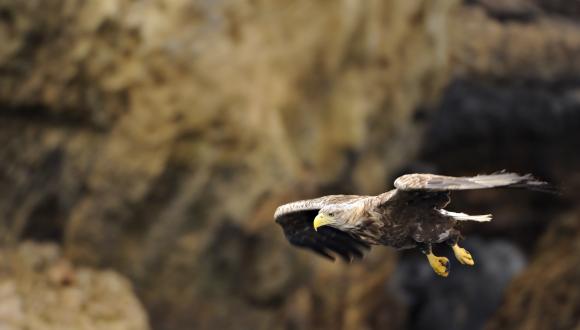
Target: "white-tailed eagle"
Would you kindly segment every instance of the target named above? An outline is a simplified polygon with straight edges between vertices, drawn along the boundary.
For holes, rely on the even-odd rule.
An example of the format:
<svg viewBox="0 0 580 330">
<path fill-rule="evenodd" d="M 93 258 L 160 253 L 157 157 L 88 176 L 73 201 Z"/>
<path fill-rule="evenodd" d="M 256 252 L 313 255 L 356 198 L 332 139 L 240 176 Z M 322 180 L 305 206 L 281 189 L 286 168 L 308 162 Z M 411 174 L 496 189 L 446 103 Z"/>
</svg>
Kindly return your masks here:
<svg viewBox="0 0 580 330">
<path fill-rule="evenodd" d="M 499 187 L 523 188 L 541 191 L 552 191 L 552 187 L 545 182 L 540 181 L 529 175 L 520 175 L 513 173 L 500 172 L 489 175 L 479 175 L 472 177 L 455 177 L 427 174 L 408 174 L 397 178 L 394 183 L 395 189 L 376 196 L 342 195 L 333 195 L 290 203 L 278 207 L 274 216 L 277 223 L 281 225 L 288 240 L 294 245 L 311 249 L 323 256 L 334 260 L 332 253 L 337 254 L 347 261 L 363 257 L 363 250 L 369 249 L 371 245 L 385 245 L 400 249 L 419 247 L 426 256 L 435 273 L 442 276 L 447 276 L 449 272 L 449 262 L 447 258 L 434 255 L 431 248 L 432 244 L 445 242 L 451 246 L 456 257 L 462 264 L 473 265 L 474 261 L 470 253 L 457 244 L 462 235 L 456 227 L 459 221 L 472 221 L 483 222 L 491 220 L 491 215 L 471 215 L 448 211 L 444 209 L 450 202 L 450 191 L 494 188 Z"/>
</svg>

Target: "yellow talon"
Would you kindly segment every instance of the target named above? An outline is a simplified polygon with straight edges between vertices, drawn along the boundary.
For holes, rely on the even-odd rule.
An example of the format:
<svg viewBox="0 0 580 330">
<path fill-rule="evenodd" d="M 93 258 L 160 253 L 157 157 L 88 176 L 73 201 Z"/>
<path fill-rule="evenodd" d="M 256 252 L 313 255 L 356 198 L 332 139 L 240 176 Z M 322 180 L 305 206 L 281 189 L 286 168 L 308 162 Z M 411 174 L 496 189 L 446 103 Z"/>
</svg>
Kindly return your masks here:
<svg viewBox="0 0 580 330">
<path fill-rule="evenodd" d="M 459 262 L 466 265 L 473 266 L 474 262 L 473 258 L 469 252 L 465 249 L 458 246 L 458 244 L 456 244 L 452 246 L 455 256 Z"/>
<path fill-rule="evenodd" d="M 436 274 L 441 276 L 443 277 L 447 277 L 449 273 L 449 260 L 445 257 L 441 257 L 435 256 L 431 251 L 427 256 L 430 265 Z"/>
</svg>

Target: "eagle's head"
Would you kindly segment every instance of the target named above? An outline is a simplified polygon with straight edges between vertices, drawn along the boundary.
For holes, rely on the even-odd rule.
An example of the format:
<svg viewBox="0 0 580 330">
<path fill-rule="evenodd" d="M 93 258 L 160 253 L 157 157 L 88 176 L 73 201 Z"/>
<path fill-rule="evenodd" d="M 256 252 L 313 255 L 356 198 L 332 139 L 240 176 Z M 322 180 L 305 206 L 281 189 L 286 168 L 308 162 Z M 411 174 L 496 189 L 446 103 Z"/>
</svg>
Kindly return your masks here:
<svg viewBox="0 0 580 330">
<path fill-rule="evenodd" d="M 348 209 L 340 206 L 333 205 L 327 206 L 321 209 L 318 214 L 315 218 L 313 222 L 314 229 L 316 230 L 320 227 L 325 226 L 329 226 L 334 227 L 340 229 L 340 227 L 347 223 L 347 219 Z"/>
</svg>

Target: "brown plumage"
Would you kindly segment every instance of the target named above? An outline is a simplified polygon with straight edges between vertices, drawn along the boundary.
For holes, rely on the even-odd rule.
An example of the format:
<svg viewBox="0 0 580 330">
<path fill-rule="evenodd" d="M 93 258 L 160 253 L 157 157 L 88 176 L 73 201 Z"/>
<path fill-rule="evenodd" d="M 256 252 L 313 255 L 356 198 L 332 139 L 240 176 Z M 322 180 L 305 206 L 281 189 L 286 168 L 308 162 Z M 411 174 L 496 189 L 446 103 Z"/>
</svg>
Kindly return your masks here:
<svg viewBox="0 0 580 330">
<path fill-rule="evenodd" d="M 522 175 L 502 172 L 489 175 L 480 175 L 472 177 L 455 177 L 427 174 L 412 174 L 401 176 L 394 181 L 395 189 L 377 196 L 333 195 L 281 205 L 275 212 L 275 221 L 281 225 L 287 238 L 293 245 L 308 248 L 326 257 L 333 259 L 333 252 L 349 262 L 353 258 L 361 258 L 364 250 L 373 245 L 385 245 L 400 249 L 419 247 L 427 256 L 436 273 L 445 277 L 449 270 L 447 258 L 433 256 L 430 244 L 445 242 L 452 246 L 456 256 L 462 263 L 472 265 L 473 260 L 467 251 L 459 247 L 457 243 L 461 235 L 456 227 L 458 221 L 491 221 L 491 215 L 472 216 L 443 210 L 450 202 L 450 190 L 485 189 L 499 187 L 512 187 L 543 191 L 553 191 L 547 183 L 535 179 L 530 175 Z"/>
</svg>

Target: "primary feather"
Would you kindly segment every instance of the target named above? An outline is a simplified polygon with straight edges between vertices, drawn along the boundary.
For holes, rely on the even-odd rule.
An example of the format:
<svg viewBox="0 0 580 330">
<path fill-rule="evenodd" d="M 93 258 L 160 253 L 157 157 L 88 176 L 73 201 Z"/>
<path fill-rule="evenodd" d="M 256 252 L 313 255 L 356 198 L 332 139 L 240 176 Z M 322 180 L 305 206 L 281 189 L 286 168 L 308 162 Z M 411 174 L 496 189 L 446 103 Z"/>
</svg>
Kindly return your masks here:
<svg viewBox="0 0 580 330">
<path fill-rule="evenodd" d="M 499 187 L 507 187 L 514 186 L 520 188 L 536 189 L 537 188 L 548 188 L 548 183 L 533 178 L 530 174 L 523 175 L 519 175 L 515 173 L 496 173 L 489 175 L 479 175 L 472 177 L 454 177 L 429 174 L 412 174 L 404 175 L 396 179 L 394 183 L 396 188 L 405 191 L 418 190 L 437 191 L 460 190 L 483 189 Z"/>
</svg>

